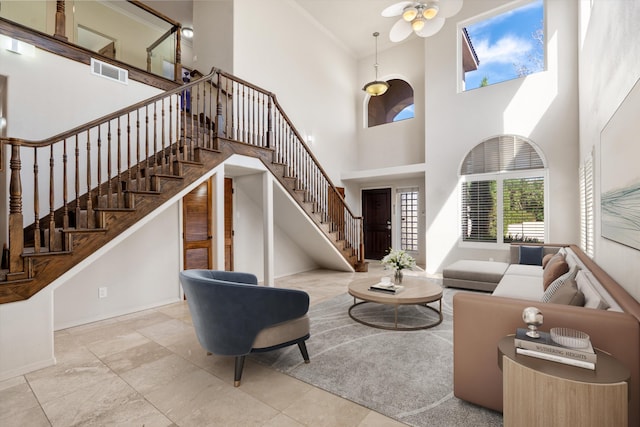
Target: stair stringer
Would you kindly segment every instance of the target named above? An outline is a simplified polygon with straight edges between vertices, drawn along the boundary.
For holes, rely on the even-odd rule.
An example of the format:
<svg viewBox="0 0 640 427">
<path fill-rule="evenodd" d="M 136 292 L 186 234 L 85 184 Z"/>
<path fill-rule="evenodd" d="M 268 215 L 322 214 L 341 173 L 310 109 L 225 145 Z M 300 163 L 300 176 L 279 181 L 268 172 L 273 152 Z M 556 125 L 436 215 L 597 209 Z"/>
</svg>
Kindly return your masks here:
<svg viewBox="0 0 640 427">
<path fill-rule="evenodd" d="M 354 268 L 332 240 L 327 235 L 300 203 L 280 181 L 271 169 L 267 167 L 268 163 L 263 160 L 249 159 L 232 156 L 224 162 L 226 166 L 240 166 L 253 169 L 257 173 L 267 172 L 273 176 L 274 198 L 274 209 L 273 216 L 275 225 L 286 234 L 288 238 L 303 250 L 319 267 L 333 270 L 353 272 Z M 242 188 L 248 197 L 258 206 L 262 206 L 262 188 L 257 186 L 252 188 Z"/>
</svg>

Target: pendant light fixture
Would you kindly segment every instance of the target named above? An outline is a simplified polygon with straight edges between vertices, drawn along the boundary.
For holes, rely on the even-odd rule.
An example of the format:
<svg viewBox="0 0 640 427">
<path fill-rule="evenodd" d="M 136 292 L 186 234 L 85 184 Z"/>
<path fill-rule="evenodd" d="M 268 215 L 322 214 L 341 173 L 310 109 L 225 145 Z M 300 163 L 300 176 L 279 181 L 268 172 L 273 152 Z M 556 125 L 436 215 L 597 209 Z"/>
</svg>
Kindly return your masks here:
<svg viewBox="0 0 640 427">
<path fill-rule="evenodd" d="M 375 61 L 374 65 L 375 73 L 375 80 L 366 84 L 363 89 L 366 93 L 372 96 L 379 96 L 383 94 L 388 90 L 389 86 L 387 82 L 378 80 L 378 47 L 377 40 L 380 32 L 374 32 L 373 35 L 375 39 Z"/>
</svg>

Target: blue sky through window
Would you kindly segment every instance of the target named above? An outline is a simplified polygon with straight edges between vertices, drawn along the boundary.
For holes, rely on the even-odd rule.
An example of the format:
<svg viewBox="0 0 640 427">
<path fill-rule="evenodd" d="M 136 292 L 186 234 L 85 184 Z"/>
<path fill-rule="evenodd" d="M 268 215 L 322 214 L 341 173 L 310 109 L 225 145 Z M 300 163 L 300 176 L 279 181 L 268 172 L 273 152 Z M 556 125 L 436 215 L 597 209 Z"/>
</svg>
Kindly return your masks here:
<svg viewBox="0 0 640 427">
<path fill-rule="evenodd" d="M 544 15 L 543 6 L 543 0 L 537 0 L 533 2 L 467 26 L 466 28 L 480 62 L 477 70 L 465 74 L 466 90 L 474 89 L 481 86 L 485 76 L 489 85 L 516 78 L 524 75 L 542 71 L 544 67 L 544 45 L 533 36 L 543 28 Z"/>
<path fill-rule="evenodd" d="M 407 119 L 414 118 L 414 104 L 411 104 L 399 112 L 393 119 L 394 123 L 395 122 Z"/>
</svg>

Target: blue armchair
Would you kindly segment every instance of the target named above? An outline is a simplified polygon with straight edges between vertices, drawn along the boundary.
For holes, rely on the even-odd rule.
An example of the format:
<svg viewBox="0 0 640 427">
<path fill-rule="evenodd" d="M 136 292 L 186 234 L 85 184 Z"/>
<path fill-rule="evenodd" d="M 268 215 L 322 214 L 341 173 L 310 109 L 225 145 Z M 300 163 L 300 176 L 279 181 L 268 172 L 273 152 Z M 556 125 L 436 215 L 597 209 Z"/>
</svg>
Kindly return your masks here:
<svg viewBox="0 0 640 427">
<path fill-rule="evenodd" d="M 199 342 L 207 352 L 219 355 L 235 357 L 234 385 L 239 387 L 246 354 L 254 352 L 265 352 L 291 345 L 297 344 L 306 363 L 310 362 L 305 342 L 309 337 L 309 319 L 306 314 L 309 306 L 309 295 L 305 292 L 298 290 L 258 286 L 256 276 L 247 273 L 207 270 L 187 270 L 180 273 L 180 278 L 187 300 L 192 319 Z"/>
</svg>

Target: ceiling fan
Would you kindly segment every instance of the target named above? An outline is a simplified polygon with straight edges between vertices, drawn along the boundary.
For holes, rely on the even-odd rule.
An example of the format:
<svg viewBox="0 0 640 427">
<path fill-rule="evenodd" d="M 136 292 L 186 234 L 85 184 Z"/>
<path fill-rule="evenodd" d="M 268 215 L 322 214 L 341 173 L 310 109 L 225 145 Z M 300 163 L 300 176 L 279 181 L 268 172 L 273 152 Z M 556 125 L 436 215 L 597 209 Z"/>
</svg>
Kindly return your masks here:
<svg viewBox="0 0 640 427">
<path fill-rule="evenodd" d="M 392 17 L 401 16 L 401 18 L 395 23 L 390 31 L 389 37 L 392 42 L 399 42 L 407 38 L 412 32 L 421 37 L 428 37 L 437 33 L 444 25 L 445 19 L 453 16 L 461 10 L 463 4 L 463 0 L 431 0 L 422 2 L 408 1 L 402 1 L 385 8 L 382 12 L 382 17 Z"/>
</svg>

